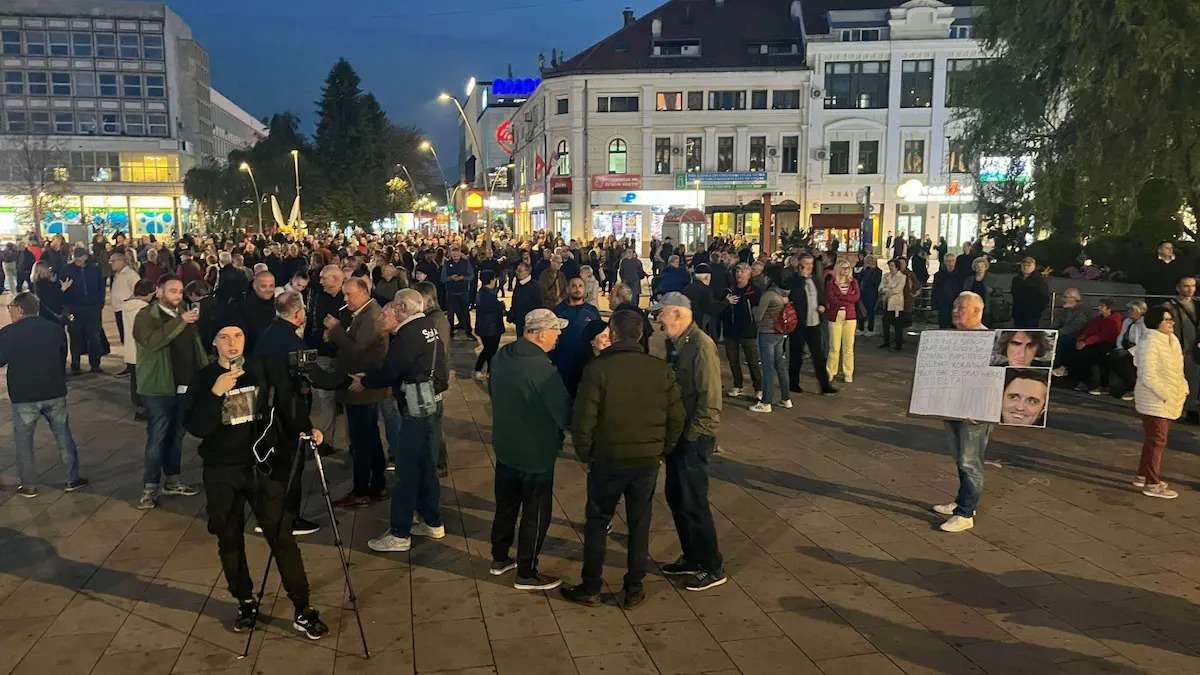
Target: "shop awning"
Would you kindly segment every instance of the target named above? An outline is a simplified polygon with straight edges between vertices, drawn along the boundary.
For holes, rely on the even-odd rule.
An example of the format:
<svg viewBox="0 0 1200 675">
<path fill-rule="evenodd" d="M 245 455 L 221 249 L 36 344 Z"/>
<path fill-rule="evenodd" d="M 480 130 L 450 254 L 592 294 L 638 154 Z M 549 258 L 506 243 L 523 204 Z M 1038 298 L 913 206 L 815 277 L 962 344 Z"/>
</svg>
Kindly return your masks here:
<svg viewBox="0 0 1200 675">
<path fill-rule="evenodd" d="M 785 200 L 773 206 L 773 209 L 777 212 L 792 212 L 800 210 L 799 206 L 795 201 L 789 200 Z"/>
<path fill-rule="evenodd" d="M 814 229 L 856 229 L 861 227 L 862 223 L 862 216 L 857 214 L 811 214 L 811 227 Z"/>
<path fill-rule="evenodd" d="M 696 209 L 673 209 L 664 216 L 664 223 L 699 224 L 707 224 L 707 219 L 705 213 Z"/>
</svg>

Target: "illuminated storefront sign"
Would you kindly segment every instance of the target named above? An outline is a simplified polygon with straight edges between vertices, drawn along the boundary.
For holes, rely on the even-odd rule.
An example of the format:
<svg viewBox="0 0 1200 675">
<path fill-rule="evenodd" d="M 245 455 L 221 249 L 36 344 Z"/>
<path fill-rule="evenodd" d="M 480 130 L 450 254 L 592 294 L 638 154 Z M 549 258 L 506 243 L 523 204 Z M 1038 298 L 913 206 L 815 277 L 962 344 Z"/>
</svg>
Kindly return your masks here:
<svg viewBox="0 0 1200 675">
<path fill-rule="evenodd" d="M 765 189 L 768 185 L 767 172 L 701 172 L 699 173 L 682 173 L 676 174 L 676 189 L 696 188 L 698 180 L 700 189 L 722 190 Z"/>
<path fill-rule="evenodd" d="M 546 202 L 544 193 L 534 193 L 529 196 L 528 202 L 529 208 L 533 209 L 544 208 Z"/>
<path fill-rule="evenodd" d="M 510 210 L 514 208 L 514 200 L 511 198 L 492 196 L 485 201 L 487 208 L 498 210 Z"/>
<path fill-rule="evenodd" d="M 500 148 L 507 154 L 512 154 L 515 144 L 515 140 L 511 118 L 497 125 L 495 132 L 495 139 Z"/>
<path fill-rule="evenodd" d="M 1013 180 L 1022 183 L 1026 183 L 1032 181 L 1032 166 L 1033 160 L 1032 156 L 1025 156 L 1015 160 L 1008 157 L 981 157 L 979 181 L 983 183 L 998 183 Z"/>
<path fill-rule="evenodd" d="M 697 207 L 704 204 L 705 192 L 701 190 L 633 190 L 629 191 L 594 191 L 591 196 L 593 205 L 608 204 L 621 204 L 668 207 L 675 206 Z"/>
<path fill-rule="evenodd" d="M 480 192 L 472 191 L 467 193 L 465 200 L 465 208 L 471 210 L 481 210 L 484 206 L 484 195 Z"/>
<path fill-rule="evenodd" d="M 528 98 L 537 88 L 540 84 L 541 80 L 537 78 L 527 78 L 525 79 L 498 79 L 493 81 L 491 87 L 492 95 L 498 98 Z"/>
<path fill-rule="evenodd" d="M 591 176 L 591 186 L 592 190 L 639 190 L 642 186 L 642 176 L 639 174 L 600 174 Z"/>
<path fill-rule="evenodd" d="M 926 185 L 919 180 L 913 179 L 902 184 L 898 187 L 896 193 L 898 198 L 907 203 L 970 203 L 975 201 L 975 192 L 973 186 L 960 184 L 957 180 L 945 185 Z"/>
</svg>

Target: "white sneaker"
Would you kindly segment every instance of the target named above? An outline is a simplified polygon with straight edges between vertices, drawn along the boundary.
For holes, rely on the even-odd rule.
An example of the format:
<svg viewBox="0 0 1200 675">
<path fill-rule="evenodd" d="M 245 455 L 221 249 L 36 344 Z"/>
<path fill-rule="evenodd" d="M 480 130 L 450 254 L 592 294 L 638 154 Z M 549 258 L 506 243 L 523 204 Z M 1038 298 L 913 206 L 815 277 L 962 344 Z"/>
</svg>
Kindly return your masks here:
<svg viewBox="0 0 1200 675">
<path fill-rule="evenodd" d="M 734 387 L 727 392 L 727 396 L 737 398 L 735 397 L 740 397 L 744 394 L 744 390 L 738 387 Z"/>
<path fill-rule="evenodd" d="M 473 378 L 477 381 L 484 381 L 487 379 L 485 374 L 481 371 L 474 371 Z"/>
<path fill-rule="evenodd" d="M 853 383 L 853 377 L 850 375 L 844 375 L 843 379 L 845 383 Z"/>
<path fill-rule="evenodd" d="M 760 401 L 750 406 L 749 410 L 752 412 L 761 413 L 768 413 L 772 412 L 772 408 L 771 404 L 767 404 Z"/>
<path fill-rule="evenodd" d="M 1135 396 L 1132 392 L 1128 392 L 1123 394 L 1121 398 L 1122 401 L 1131 402 L 1135 400 Z"/>
<path fill-rule="evenodd" d="M 789 398 L 788 400 L 784 400 L 780 402 L 780 406 L 786 409 L 793 409 L 793 403 Z"/>
<path fill-rule="evenodd" d="M 936 505 L 932 506 L 932 510 L 936 513 L 947 516 L 952 516 L 957 507 L 957 503 L 955 503 Z"/>
<path fill-rule="evenodd" d="M 1179 496 L 1176 491 L 1168 489 L 1165 483 L 1159 483 L 1148 486 L 1142 491 L 1142 495 L 1164 499 L 1174 499 Z"/>
<path fill-rule="evenodd" d="M 411 538 L 402 538 L 394 536 L 390 532 L 386 532 L 382 536 L 368 541 L 368 546 L 371 550 L 379 552 L 405 552 L 410 550 L 411 546 Z"/>
<path fill-rule="evenodd" d="M 954 515 L 940 525 L 942 531 L 954 533 L 965 531 L 973 528 L 973 518 L 970 518 Z"/>
<path fill-rule="evenodd" d="M 415 523 L 410 527 L 410 535 L 421 536 L 433 539 L 443 539 L 446 535 L 444 525 L 433 527 L 428 525 L 423 520 Z"/>
</svg>

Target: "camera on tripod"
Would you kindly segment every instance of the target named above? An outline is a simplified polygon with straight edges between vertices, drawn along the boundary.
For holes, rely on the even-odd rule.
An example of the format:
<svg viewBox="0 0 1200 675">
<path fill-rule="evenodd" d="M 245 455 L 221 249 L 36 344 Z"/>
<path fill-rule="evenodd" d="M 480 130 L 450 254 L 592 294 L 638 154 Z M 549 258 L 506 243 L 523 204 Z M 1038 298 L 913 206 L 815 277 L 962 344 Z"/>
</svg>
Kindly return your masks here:
<svg viewBox="0 0 1200 675">
<path fill-rule="evenodd" d="M 288 368 L 294 371 L 303 372 L 311 368 L 316 367 L 317 363 L 318 351 L 315 349 L 305 349 L 293 351 L 288 353 Z"/>
</svg>

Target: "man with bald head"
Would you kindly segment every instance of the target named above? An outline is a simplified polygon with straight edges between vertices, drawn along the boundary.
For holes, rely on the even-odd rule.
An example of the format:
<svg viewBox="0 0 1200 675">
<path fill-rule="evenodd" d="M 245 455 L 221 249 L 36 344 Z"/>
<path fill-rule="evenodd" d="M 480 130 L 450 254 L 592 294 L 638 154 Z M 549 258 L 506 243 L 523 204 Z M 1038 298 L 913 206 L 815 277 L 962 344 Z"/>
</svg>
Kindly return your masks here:
<svg viewBox="0 0 1200 675">
<path fill-rule="evenodd" d="M 948 504 L 940 504 L 932 507 L 936 513 L 950 517 L 939 526 L 944 532 L 961 532 L 972 528 L 975 512 L 983 491 L 984 479 L 984 458 L 993 424 L 966 420 L 944 421 L 945 435 L 950 453 L 955 456 L 960 484 L 956 500 Z M 970 291 L 959 293 L 953 304 L 952 317 L 955 330 L 987 330 L 982 321 L 984 302 L 980 296 Z"/>
</svg>

